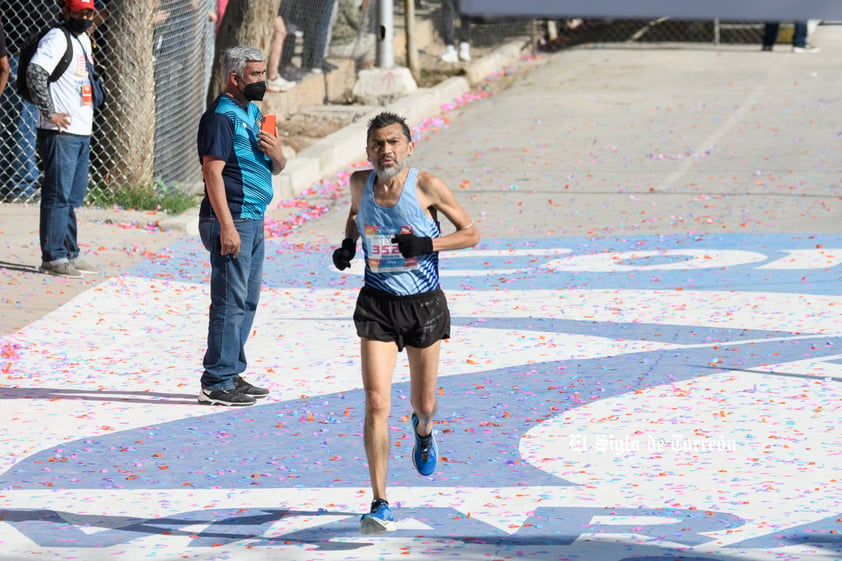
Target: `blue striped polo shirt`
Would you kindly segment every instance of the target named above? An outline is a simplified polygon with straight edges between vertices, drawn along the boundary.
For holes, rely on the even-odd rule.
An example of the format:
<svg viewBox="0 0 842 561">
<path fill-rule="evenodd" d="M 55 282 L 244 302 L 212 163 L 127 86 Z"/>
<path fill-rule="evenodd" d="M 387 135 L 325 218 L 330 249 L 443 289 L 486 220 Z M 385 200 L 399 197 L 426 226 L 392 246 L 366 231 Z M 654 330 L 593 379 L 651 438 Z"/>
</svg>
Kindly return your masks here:
<svg viewBox="0 0 842 561">
<path fill-rule="evenodd" d="M 229 208 L 234 219 L 262 219 L 266 208 L 273 198 L 271 162 L 268 156 L 259 150 L 257 134 L 263 117 L 257 106 L 251 103 L 245 108 L 230 96 L 223 94 L 214 101 L 201 118 L 198 131 L 198 153 L 201 164 L 205 156 L 212 156 L 226 162 L 222 173 Z M 200 217 L 211 217 L 213 213 L 205 185 L 205 196 L 201 204 L 199 213 Z"/>
</svg>

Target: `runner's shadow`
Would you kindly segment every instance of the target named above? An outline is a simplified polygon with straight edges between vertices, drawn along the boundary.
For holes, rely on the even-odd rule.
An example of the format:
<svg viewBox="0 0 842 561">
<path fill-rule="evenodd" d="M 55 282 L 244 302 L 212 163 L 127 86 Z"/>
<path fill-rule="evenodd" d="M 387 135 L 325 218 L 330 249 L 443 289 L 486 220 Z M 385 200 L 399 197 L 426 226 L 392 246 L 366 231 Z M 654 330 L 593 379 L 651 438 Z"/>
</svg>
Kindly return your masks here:
<svg viewBox="0 0 842 561">
<path fill-rule="evenodd" d="M 29 399 L 35 399 L 54 400 L 59 399 L 93 401 L 107 401 L 125 403 L 160 404 L 165 405 L 184 404 L 197 405 L 195 394 L 184 394 L 138 391 L 102 390 L 88 390 L 64 388 L 38 388 L 16 387 L 0 387 L 0 400 Z"/>
<path fill-rule="evenodd" d="M 311 546 L 330 538 L 322 534 L 311 542 L 271 535 L 267 536 L 278 522 L 288 522 L 298 518 L 322 517 L 327 521 L 348 520 L 349 529 L 357 527 L 358 513 L 326 510 L 254 509 L 235 508 L 199 510 L 158 518 L 144 518 L 128 516 L 108 516 L 92 514 L 81 514 L 45 509 L 0 509 L 0 521 L 18 530 L 42 547 L 60 547 L 73 542 L 73 547 L 88 548 L 124 545 L 134 540 L 153 535 L 191 537 L 190 547 L 215 547 L 245 540 L 255 540 L 258 545 L 286 545 L 298 543 Z M 340 543 L 331 545 L 330 549 L 357 549 L 369 543 L 344 545 Z M 197 531 L 195 525 L 207 526 Z"/>
</svg>

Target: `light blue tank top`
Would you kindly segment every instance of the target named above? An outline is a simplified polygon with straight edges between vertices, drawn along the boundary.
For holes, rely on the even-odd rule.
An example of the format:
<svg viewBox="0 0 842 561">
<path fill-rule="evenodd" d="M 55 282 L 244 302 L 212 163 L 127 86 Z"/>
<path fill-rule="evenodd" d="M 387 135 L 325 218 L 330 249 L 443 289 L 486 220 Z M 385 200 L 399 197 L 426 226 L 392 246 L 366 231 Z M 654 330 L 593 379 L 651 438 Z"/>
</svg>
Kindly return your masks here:
<svg viewBox="0 0 842 561">
<path fill-rule="evenodd" d="M 374 196 L 374 184 L 377 174 L 372 171 L 367 180 L 356 218 L 356 226 L 361 235 L 366 265 L 365 270 L 365 282 L 367 286 L 396 295 L 412 295 L 432 291 L 439 287 L 438 254 L 434 253 L 405 259 L 391 239 L 395 234 L 404 233 L 434 238 L 441 235 L 440 224 L 428 216 L 418 203 L 416 189 L 418 169 L 410 168 L 399 199 L 394 207 L 384 207 L 376 203 Z"/>
</svg>

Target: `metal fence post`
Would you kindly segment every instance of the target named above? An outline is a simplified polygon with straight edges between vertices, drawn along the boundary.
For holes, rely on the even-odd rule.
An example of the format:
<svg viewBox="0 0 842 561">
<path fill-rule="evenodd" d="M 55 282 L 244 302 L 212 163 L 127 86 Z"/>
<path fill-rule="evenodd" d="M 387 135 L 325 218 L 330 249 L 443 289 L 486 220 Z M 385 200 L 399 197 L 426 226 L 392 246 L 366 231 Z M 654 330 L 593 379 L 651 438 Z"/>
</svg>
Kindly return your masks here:
<svg viewBox="0 0 842 561">
<path fill-rule="evenodd" d="M 377 48 L 377 66 L 381 68 L 390 68 L 394 66 L 394 57 L 393 46 L 394 40 L 393 11 L 393 0 L 378 0 L 378 6 L 377 15 L 378 19 Z"/>
<path fill-rule="evenodd" d="M 420 81 L 421 74 L 420 69 L 420 64 L 416 44 L 415 21 L 415 0 L 405 0 L 405 18 L 406 40 L 406 49 L 407 65 L 412 75 L 416 82 Z"/>
</svg>

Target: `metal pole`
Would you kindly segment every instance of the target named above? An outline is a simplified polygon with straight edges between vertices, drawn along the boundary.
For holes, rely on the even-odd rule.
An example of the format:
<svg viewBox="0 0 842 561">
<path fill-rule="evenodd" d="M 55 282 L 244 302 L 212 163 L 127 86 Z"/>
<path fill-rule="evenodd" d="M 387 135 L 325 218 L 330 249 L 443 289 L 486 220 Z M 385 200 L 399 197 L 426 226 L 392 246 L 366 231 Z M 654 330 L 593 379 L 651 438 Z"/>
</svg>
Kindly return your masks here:
<svg viewBox="0 0 842 561">
<path fill-rule="evenodd" d="M 537 56 L 539 41 L 539 30 L 538 32 L 539 20 L 537 19 L 532 19 L 530 27 L 531 35 L 531 53 L 533 57 Z"/>
<path fill-rule="evenodd" d="M 415 24 L 415 0 L 405 0 L 405 13 L 406 45 L 406 54 L 408 67 L 412 75 L 416 82 L 420 81 L 420 65 L 416 45 Z"/>
<path fill-rule="evenodd" d="M 377 66 L 381 68 L 390 68 L 394 66 L 394 54 L 393 50 L 394 40 L 393 13 L 393 0 L 378 0 L 378 19 Z"/>
</svg>

